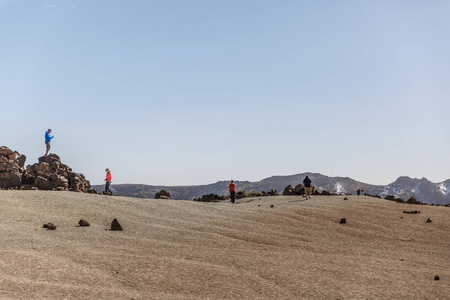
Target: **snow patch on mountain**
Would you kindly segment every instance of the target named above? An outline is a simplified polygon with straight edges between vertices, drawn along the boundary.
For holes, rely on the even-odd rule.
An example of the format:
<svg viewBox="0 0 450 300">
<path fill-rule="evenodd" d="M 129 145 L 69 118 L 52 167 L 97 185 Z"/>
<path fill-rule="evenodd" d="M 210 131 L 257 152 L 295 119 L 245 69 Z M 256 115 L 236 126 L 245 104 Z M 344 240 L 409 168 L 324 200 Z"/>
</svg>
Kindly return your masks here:
<svg viewBox="0 0 450 300">
<path fill-rule="evenodd" d="M 336 184 L 335 182 L 334 190 L 336 194 L 345 194 L 346 192 L 346 191 L 343 185 L 339 182 L 337 182 Z"/>
<path fill-rule="evenodd" d="M 444 184 L 446 183 L 441 183 L 438 187 L 440 192 L 446 197 L 450 194 L 450 189 L 448 189 L 448 187 Z"/>
</svg>

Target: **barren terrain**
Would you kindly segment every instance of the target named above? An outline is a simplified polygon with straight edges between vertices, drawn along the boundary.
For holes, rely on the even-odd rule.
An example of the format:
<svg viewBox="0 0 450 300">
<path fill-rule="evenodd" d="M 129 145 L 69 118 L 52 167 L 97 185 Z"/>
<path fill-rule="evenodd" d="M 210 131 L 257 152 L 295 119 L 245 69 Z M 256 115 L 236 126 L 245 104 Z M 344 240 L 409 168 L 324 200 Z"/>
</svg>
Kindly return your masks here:
<svg viewBox="0 0 450 300">
<path fill-rule="evenodd" d="M 408 205 L 362 196 L 347 196 L 350 200 L 343 200 L 344 196 L 317 196 L 308 201 L 301 197 L 285 196 L 243 199 L 238 204 L 144 199 L 94 195 L 70 192 L 32 191 L 0 191 L 0 299 L 343 299 L 447 299 L 450 292 L 450 207 Z M 124 228 L 123 232 L 109 231 L 110 224 L 115 217 Z M 54 232 L 41 227 L 48 221 L 58 226 Z M 81 218 L 90 221 L 91 227 L 76 227 Z M 420 214 L 403 214 L 404 210 L 420 210 Z M 346 218 L 348 224 L 339 224 L 340 218 Z M 431 218 L 434 222 L 426 223 L 427 218 Z M 433 279 L 437 275 L 441 278 L 437 281 Z"/>
</svg>

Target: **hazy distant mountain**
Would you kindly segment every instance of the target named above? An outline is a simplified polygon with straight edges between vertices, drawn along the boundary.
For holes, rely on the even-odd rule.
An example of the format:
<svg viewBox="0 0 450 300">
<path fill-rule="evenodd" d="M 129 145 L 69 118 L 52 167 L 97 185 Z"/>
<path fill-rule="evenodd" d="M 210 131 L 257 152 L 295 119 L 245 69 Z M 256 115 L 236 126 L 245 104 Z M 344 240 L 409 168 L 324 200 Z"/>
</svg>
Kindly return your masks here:
<svg viewBox="0 0 450 300">
<path fill-rule="evenodd" d="M 366 184 L 352 179 L 348 177 L 330 177 L 316 173 L 302 173 L 288 176 L 273 176 L 257 182 L 241 181 L 236 181 L 237 190 L 258 191 L 266 191 L 274 189 L 281 193 L 288 184 L 294 186 L 302 182 L 306 175 L 308 175 L 318 190 L 326 190 L 334 193 L 343 194 L 356 194 L 357 189 L 363 189 L 367 194 L 383 196 L 393 195 L 406 201 L 412 196 L 415 196 L 417 200 L 430 204 L 450 204 L 450 179 L 441 183 L 433 183 L 425 178 L 419 179 L 407 177 L 400 177 L 394 182 L 386 186 Z M 119 195 L 143 198 L 154 198 L 156 192 L 164 189 L 170 193 L 173 199 L 183 199 L 190 200 L 196 197 L 211 193 L 221 195 L 228 194 L 228 187 L 229 181 L 220 181 L 213 184 L 192 186 L 156 186 L 137 184 L 124 184 L 112 185 L 112 189 Z M 93 187 L 100 191 L 105 187 L 100 185 Z"/>
</svg>

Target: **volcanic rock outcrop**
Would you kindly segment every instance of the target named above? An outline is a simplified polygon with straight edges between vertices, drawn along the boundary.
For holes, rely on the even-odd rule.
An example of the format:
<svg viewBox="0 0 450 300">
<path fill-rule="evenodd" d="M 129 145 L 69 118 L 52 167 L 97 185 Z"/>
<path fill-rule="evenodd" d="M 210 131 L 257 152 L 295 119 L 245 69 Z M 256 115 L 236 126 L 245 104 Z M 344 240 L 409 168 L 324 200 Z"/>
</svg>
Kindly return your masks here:
<svg viewBox="0 0 450 300">
<path fill-rule="evenodd" d="M 32 165 L 28 165 L 24 173 L 23 174 L 22 183 L 36 187 L 40 190 L 51 190 L 55 189 L 60 190 L 68 190 L 80 192 L 88 192 L 91 186 L 89 181 L 85 179 L 84 174 L 73 172 L 71 168 L 62 163 L 58 155 L 54 154 L 49 154 L 51 155 L 39 157 L 39 162 Z"/>
<path fill-rule="evenodd" d="M 7 147 L 3 146 L 0 149 L 0 188 L 10 188 L 19 187 L 22 182 L 22 174 L 24 170 L 24 166 L 26 159 L 26 155 L 21 155 L 18 151 L 13 151 Z"/>
<path fill-rule="evenodd" d="M 198 198 L 194 198 L 193 201 L 208 202 L 215 202 L 223 200 L 227 200 L 229 197 L 224 196 L 220 196 L 216 194 L 206 194 L 208 195 L 203 195 L 203 196 Z"/>
<path fill-rule="evenodd" d="M 158 192 L 155 195 L 155 199 L 171 199 L 171 197 L 169 193 L 165 190 L 162 190 Z"/>
<path fill-rule="evenodd" d="M 286 186 L 283 192 L 283 195 L 300 195 L 304 194 L 304 189 L 302 185 L 300 184 L 299 184 L 294 188 L 290 185 Z"/>
</svg>

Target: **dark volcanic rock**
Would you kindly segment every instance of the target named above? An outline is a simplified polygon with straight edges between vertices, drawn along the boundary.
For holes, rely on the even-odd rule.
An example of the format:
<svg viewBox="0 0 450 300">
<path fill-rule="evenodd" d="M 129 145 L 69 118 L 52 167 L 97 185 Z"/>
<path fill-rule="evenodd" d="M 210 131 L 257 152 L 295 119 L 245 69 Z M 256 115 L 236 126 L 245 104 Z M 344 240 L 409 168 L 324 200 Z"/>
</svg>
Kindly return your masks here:
<svg viewBox="0 0 450 300">
<path fill-rule="evenodd" d="M 82 218 L 79 222 L 79 226 L 83 227 L 87 227 L 90 226 L 90 223 L 87 221 L 83 219 Z"/>
<path fill-rule="evenodd" d="M 406 203 L 411 204 L 416 204 L 422 205 L 426 204 L 422 202 L 417 200 L 414 196 L 410 197 L 406 202 Z"/>
<path fill-rule="evenodd" d="M 346 218 L 342 218 L 339 222 L 341 224 L 346 224 Z"/>
<path fill-rule="evenodd" d="M 434 278 L 434 280 L 438 281 L 439 279 L 440 281 L 440 277 L 436 275 Z"/>
<path fill-rule="evenodd" d="M 56 225 L 55 225 L 52 223 L 47 223 L 43 225 L 43 228 L 45 228 L 49 230 L 55 230 L 57 228 Z"/>
<path fill-rule="evenodd" d="M 162 190 L 158 192 L 155 195 L 155 199 L 171 199 L 171 197 L 169 193 L 165 190 Z"/>
<path fill-rule="evenodd" d="M 392 195 L 388 195 L 384 198 L 385 200 L 394 201 L 400 203 L 404 203 L 404 201 L 403 200 Z"/>
<path fill-rule="evenodd" d="M 83 174 L 73 172 L 71 168 L 62 163 L 58 155 L 54 154 L 50 154 L 46 156 L 39 157 L 38 163 L 27 166 L 22 179 L 22 184 L 30 184 L 36 187 L 40 190 L 51 190 L 55 189 L 62 190 L 69 190 L 79 192 L 88 192 L 91 187 L 90 182 L 86 180 Z"/>
<path fill-rule="evenodd" d="M 123 231 L 123 229 L 121 225 L 119 223 L 117 219 L 114 219 L 111 224 L 111 230 L 114 231 Z"/>
<path fill-rule="evenodd" d="M 274 189 L 272 189 L 265 194 L 269 196 L 274 196 L 279 195 L 278 191 Z"/>
<path fill-rule="evenodd" d="M 304 195 L 305 193 L 305 189 L 303 185 L 304 184 L 299 184 L 294 187 L 296 188 L 294 188 L 290 185 L 286 186 L 283 192 L 283 195 Z"/>
<path fill-rule="evenodd" d="M 289 186 L 286 186 L 283 192 L 283 195 L 295 195 L 295 190 L 291 185 L 287 185 Z"/>
<path fill-rule="evenodd" d="M 194 198 L 193 201 L 206 202 L 215 202 L 223 200 L 226 200 L 230 198 L 226 196 L 220 196 L 216 194 L 209 194 L 207 195 L 203 195 L 202 197 L 198 198 Z"/>
<path fill-rule="evenodd" d="M 49 190 L 53 189 L 53 185 L 51 181 L 41 176 L 37 176 L 34 182 L 34 185 L 40 190 Z"/>
<path fill-rule="evenodd" d="M 430 223 L 433 222 L 431 218 L 428 218 L 426 222 L 426 223 Z"/>
<path fill-rule="evenodd" d="M 305 189 L 303 184 L 300 184 L 296 185 L 294 189 L 295 195 L 301 195 L 305 194 Z"/>
<path fill-rule="evenodd" d="M 416 210 L 415 210 L 413 211 L 403 211 L 403 213 L 408 214 L 417 214 L 421 212 Z"/>
<path fill-rule="evenodd" d="M 0 188 L 8 189 L 11 188 L 19 188 L 22 182 L 22 175 L 24 170 L 23 166 L 26 160 L 26 156 L 22 155 L 16 151 L 14 151 L 3 145 L 0 149 Z"/>
</svg>

